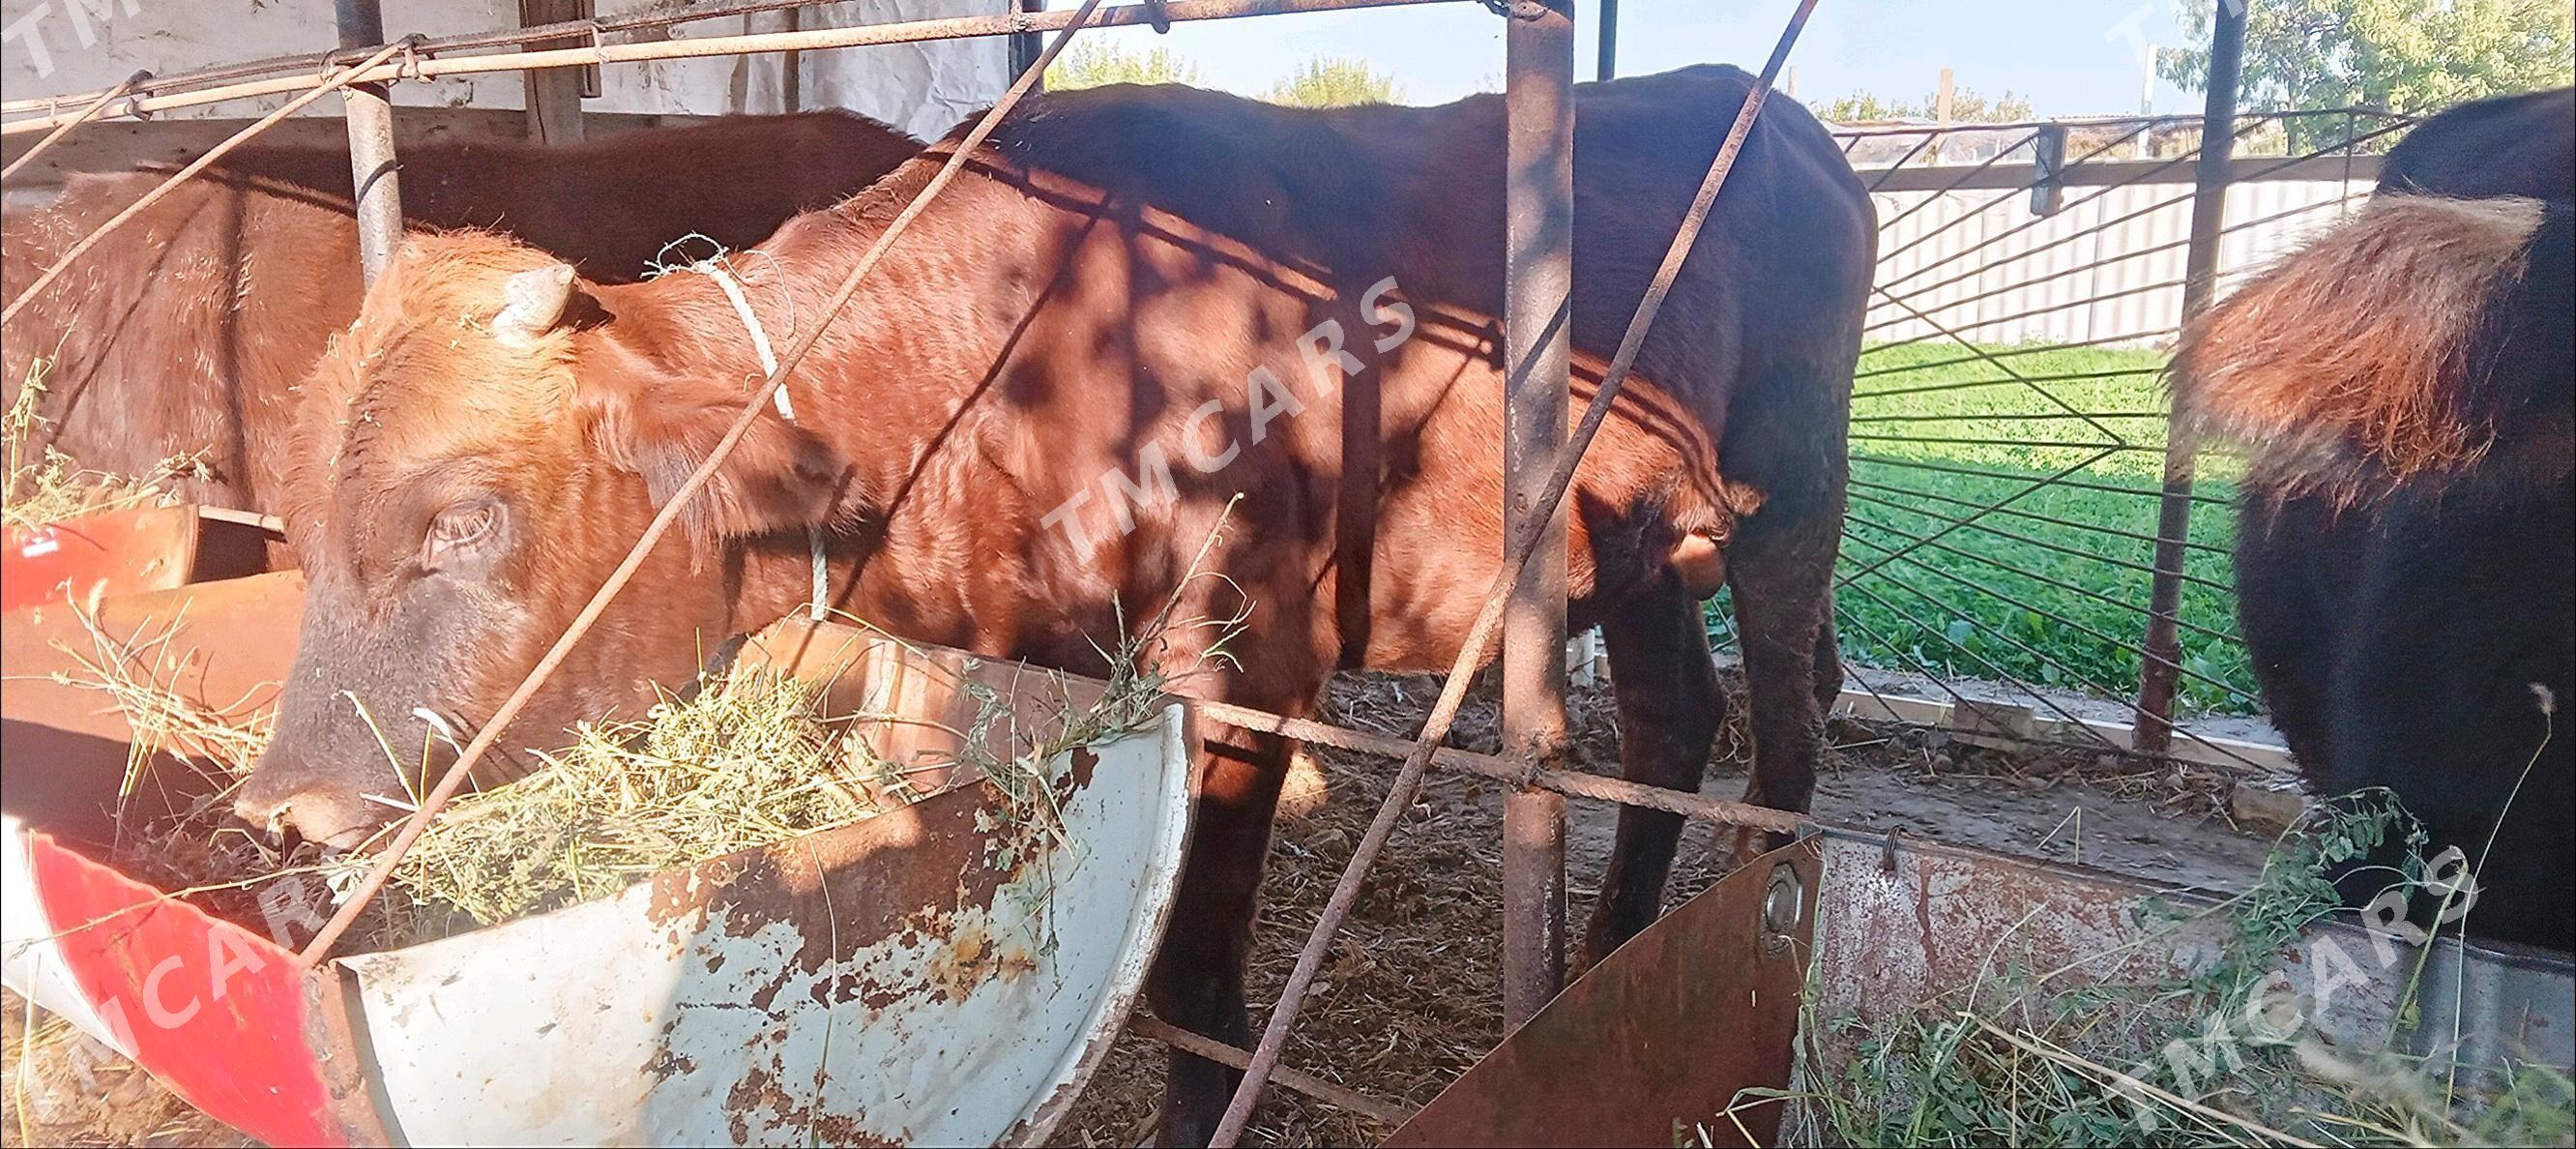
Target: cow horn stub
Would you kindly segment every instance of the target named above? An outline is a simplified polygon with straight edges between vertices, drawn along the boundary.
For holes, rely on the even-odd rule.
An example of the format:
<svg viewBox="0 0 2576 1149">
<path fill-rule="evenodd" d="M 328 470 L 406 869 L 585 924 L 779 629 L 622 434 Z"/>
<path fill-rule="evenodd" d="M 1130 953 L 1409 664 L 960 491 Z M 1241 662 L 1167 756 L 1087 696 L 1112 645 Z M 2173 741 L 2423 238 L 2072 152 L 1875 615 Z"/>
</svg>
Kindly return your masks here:
<svg viewBox="0 0 2576 1149">
<path fill-rule="evenodd" d="M 557 263 L 513 274 L 505 284 L 503 305 L 492 324 L 493 335 L 507 345 L 525 347 L 553 329 L 562 318 L 570 297 L 575 272 L 568 264 Z"/>
</svg>

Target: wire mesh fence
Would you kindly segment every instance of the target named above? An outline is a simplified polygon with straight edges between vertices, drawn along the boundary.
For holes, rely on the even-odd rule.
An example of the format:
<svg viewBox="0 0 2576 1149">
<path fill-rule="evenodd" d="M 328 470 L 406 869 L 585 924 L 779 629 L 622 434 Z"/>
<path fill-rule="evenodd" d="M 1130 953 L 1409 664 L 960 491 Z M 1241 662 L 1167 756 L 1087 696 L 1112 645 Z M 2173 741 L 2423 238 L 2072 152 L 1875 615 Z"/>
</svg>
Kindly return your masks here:
<svg viewBox="0 0 2576 1149">
<path fill-rule="evenodd" d="M 2163 365 L 2180 328 L 2201 132 L 2198 116 L 2010 125 L 1853 127 L 1837 131 L 1880 210 L 1880 256 L 1852 403 L 1850 507 L 1839 573 L 1838 628 L 1854 691 L 2026 708 L 2060 736 L 2118 741 L 2143 673 L 2168 425 Z M 2247 115 L 2236 120 L 2218 252 L 2219 291 L 2360 204 L 2378 175 L 2377 155 L 2405 128 L 2405 118 L 2359 108 Z M 2176 717 L 2256 716 L 2261 708 L 2235 619 L 2229 559 L 2234 523 L 2231 461 L 2213 456 L 2200 463 L 2180 572 Z M 1734 641 L 1723 609 L 1712 611 L 1712 638 L 1723 649 Z M 2237 757 L 2187 725 L 2177 736 Z"/>
</svg>

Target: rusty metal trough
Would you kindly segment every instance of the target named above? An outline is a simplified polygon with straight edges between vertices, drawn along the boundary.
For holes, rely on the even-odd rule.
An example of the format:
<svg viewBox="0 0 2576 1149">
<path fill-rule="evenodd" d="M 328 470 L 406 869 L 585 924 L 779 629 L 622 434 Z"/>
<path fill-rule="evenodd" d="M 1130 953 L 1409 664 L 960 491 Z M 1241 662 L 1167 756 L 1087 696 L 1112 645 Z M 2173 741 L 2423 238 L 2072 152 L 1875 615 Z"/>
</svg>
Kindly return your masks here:
<svg viewBox="0 0 2576 1149">
<path fill-rule="evenodd" d="M 1832 1142 L 1811 1098 L 1861 1056 L 1860 1034 L 1923 1004 L 1950 1000 L 2002 970 L 2071 967 L 2081 981 L 2176 973 L 2205 963 L 2219 950 L 2226 918 L 2173 928 L 2174 912 L 2206 907 L 2216 899 L 2092 870 L 1931 843 L 1823 829 L 1741 867 L 1630 941 L 1510 1036 L 1395 1133 L 1389 1145 L 1812 1145 Z M 2423 948 L 2367 931 L 2348 916 L 2310 931 L 2280 962 L 2280 984 L 2301 1028 L 2344 1050 L 2387 1050 L 2480 1068 L 2515 1061 L 2564 1068 L 2576 1061 L 2576 967 L 2565 954 L 2462 944 L 2448 935 Z"/>
<path fill-rule="evenodd" d="M 121 717 L 102 695 L 38 678 L 93 641 L 68 607 L 58 603 L 6 615 L 5 820 L 0 820 L 0 969 L 8 985 L 136 1061 L 194 1106 L 274 1144 L 1033 1143 L 1044 1139 L 1121 1028 L 1167 917 L 1189 823 L 1191 714 L 1174 703 L 1143 731 L 1059 760 L 1060 822 L 1043 829 L 1011 817 L 997 789 L 975 779 L 865 822 L 661 873 L 605 898 L 418 945 L 301 967 L 284 942 L 319 919 L 292 902 L 265 924 L 222 920 L 98 860 L 128 742 Z M 1043 723 L 1101 689 L 1086 679 L 902 644 L 838 626 L 797 622 L 759 635 L 745 653 L 829 682 L 836 703 L 925 721 L 877 723 L 888 756 L 907 761 L 972 723 L 968 681 L 993 689 L 1021 724 Z M 177 688 L 221 706 L 280 678 L 291 660 L 301 576 L 286 572 L 102 601 L 95 619 L 112 636 L 184 619 L 197 658 Z"/>
</svg>

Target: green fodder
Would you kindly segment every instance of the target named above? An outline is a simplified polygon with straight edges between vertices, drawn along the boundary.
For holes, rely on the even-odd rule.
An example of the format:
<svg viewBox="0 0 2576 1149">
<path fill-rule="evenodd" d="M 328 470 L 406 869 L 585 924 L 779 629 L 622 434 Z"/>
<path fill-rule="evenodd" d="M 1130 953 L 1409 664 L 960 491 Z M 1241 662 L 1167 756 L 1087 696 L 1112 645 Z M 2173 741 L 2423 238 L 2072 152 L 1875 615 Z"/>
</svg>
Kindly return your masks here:
<svg viewBox="0 0 2576 1149">
<path fill-rule="evenodd" d="M 2300 949 L 2304 930 L 2342 905 L 2329 875 L 2403 832 L 2412 856 L 2423 837 L 2383 790 L 2318 804 L 2282 837 L 2253 889 L 2191 914 L 2168 907 L 2143 941 L 2043 970 L 1988 958 L 1974 982 L 1908 1008 L 1820 1017 L 1813 971 L 1799 1040 L 1810 1092 L 1799 1094 L 1827 1142 L 1860 1146 L 2097 1145 L 2354 1145 L 2567 1144 L 2576 1100 L 2564 1071 L 2525 1061 L 2477 1068 L 2386 1048 L 2359 1048 L 2318 1033 L 2299 1010 L 2324 1008 L 2290 994 L 2284 971 L 2320 955 Z M 2214 950 L 2180 965 L 2149 959 L 2150 947 L 2172 943 L 2187 928 L 2215 935 Z M 2418 955 L 2391 950 L 2411 965 L 2396 1028 L 2399 1035 L 2422 1024 L 2416 991 L 2425 971 Z M 2389 877 L 2395 889 L 2429 888 L 2419 862 Z M 1779 1103 L 1775 1092 L 1750 1091 L 1737 1106 Z M 1838 1070 L 1821 1054 L 1822 1045 L 1845 1053 Z M 2457 1033 L 2441 1033 L 2430 1047 L 2456 1048 Z M 2090 979 L 2083 969 L 2115 971 Z"/>
<path fill-rule="evenodd" d="M 149 505 L 170 505 L 179 501 L 174 482 L 180 478 L 205 475 L 201 453 L 167 458 L 144 476 L 125 476 L 85 468 L 49 444 L 38 447 L 35 432 L 44 421 L 37 411 L 51 362 L 40 357 L 32 361 L 17 397 L 10 405 L 0 426 L 6 447 L 0 447 L 0 466 L 5 466 L 5 479 L 0 481 L 0 526 L 35 527 L 79 516 Z"/>
</svg>

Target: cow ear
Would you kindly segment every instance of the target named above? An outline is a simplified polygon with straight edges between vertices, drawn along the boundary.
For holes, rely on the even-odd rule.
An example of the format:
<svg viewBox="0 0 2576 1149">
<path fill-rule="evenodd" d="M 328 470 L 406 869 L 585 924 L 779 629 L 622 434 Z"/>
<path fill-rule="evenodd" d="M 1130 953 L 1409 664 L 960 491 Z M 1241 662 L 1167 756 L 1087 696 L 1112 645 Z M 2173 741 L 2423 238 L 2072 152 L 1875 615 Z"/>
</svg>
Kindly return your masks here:
<svg viewBox="0 0 2576 1149">
<path fill-rule="evenodd" d="M 789 422 L 765 405 L 748 430 L 684 513 L 682 522 L 699 541 L 801 530 L 828 522 L 845 465 L 818 436 Z M 612 464 L 642 476 L 657 508 L 669 502 L 688 477 L 710 456 L 749 398 L 737 388 L 702 379 L 667 378 L 638 386 L 584 389 L 583 402 L 590 409 L 591 432 Z"/>
</svg>

